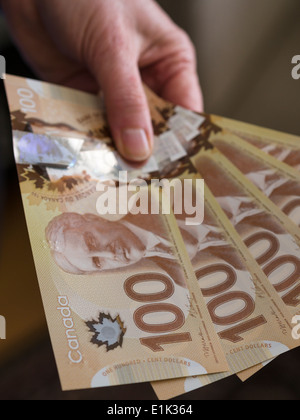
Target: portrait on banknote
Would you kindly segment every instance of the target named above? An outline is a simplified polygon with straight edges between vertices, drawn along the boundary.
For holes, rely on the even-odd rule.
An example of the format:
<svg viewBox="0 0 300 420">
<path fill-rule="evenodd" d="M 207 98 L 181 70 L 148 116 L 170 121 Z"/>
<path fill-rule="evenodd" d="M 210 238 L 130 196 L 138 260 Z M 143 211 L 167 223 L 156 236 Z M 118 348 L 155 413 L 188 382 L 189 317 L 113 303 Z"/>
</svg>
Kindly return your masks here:
<svg viewBox="0 0 300 420">
<path fill-rule="evenodd" d="M 46 237 L 51 249 L 54 260 L 63 271 L 73 274 L 91 274 L 111 270 L 121 270 L 131 265 L 137 264 L 146 258 L 151 260 L 161 267 L 172 267 L 172 271 L 176 271 L 176 261 L 171 243 L 167 238 L 163 225 L 159 225 L 155 219 L 151 221 L 151 215 L 133 215 L 129 214 L 119 221 L 110 221 L 94 214 L 63 213 L 52 220 L 46 228 Z M 186 286 L 180 276 L 177 276 L 182 286 Z"/>
</svg>

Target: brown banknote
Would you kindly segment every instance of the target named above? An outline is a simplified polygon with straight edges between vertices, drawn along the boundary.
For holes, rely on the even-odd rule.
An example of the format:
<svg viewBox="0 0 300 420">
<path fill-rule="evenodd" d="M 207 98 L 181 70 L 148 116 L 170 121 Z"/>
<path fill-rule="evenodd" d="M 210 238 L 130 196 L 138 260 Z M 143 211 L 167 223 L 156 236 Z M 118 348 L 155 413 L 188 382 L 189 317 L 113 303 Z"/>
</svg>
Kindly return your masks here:
<svg viewBox="0 0 300 420">
<path fill-rule="evenodd" d="M 200 151 L 208 153 L 214 147 L 213 143 L 213 139 L 224 135 L 223 131 L 215 122 L 214 116 L 205 115 L 205 119 L 197 114 L 179 107 L 171 106 L 150 92 L 148 92 L 148 97 L 153 108 L 159 111 L 164 120 L 166 130 L 171 130 L 173 135 L 178 139 L 188 154 L 192 156 L 196 154 Z M 284 205 L 282 209 L 291 217 L 294 222 L 297 222 L 297 208 L 296 210 L 297 198 L 286 192 L 285 203 L 282 202 L 283 198 L 278 195 L 272 197 L 277 204 Z M 284 175 L 288 178 L 293 178 L 293 192 L 297 192 L 297 186 L 295 172 L 290 172 L 285 165 Z M 203 377 L 201 379 L 201 385 L 209 384 L 211 380 L 218 380 L 220 377 L 213 378 L 209 374 L 209 381 Z M 255 258 L 259 249 L 263 240 L 257 244 L 256 251 L 252 254 Z M 294 137 L 291 141 L 294 150 L 297 150 L 297 145 Z M 294 250 L 293 246 L 294 238 L 290 237 L 290 249 Z M 288 232 L 292 232 L 292 225 L 288 223 L 289 227 Z M 278 222 L 281 226 L 282 216 Z M 160 127 L 164 127 L 164 123 L 160 123 Z M 195 129 L 197 126 L 197 135 L 195 135 Z M 283 178 L 283 171 L 281 167 L 281 175 Z M 292 313 L 294 313 L 294 307 L 292 307 Z M 181 134 L 185 132 L 185 137 Z M 272 214 L 272 209 L 268 209 Z M 284 266 L 285 270 L 289 268 Z M 262 132 L 266 131 L 262 128 Z M 273 167 L 275 160 L 273 159 Z M 289 206 L 285 206 L 288 202 Z M 276 163 L 276 170 L 278 166 Z M 278 234 L 274 232 L 275 236 Z M 200 382 L 198 378 L 197 382 Z"/>
<path fill-rule="evenodd" d="M 148 91 L 148 97 L 152 110 L 158 111 L 163 121 L 157 127 L 172 131 L 169 136 L 178 140 L 189 155 L 193 156 L 199 153 L 208 154 L 213 148 L 215 139 L 224 138 L 229 129 L 234 133 L 230 133 L 231 141 L 238 134 L 254 144 L 258 148 L 267 145 L 266 151 L 276 156 L 278 160 L 263 154 L 264 158 L 258 161 L 258 157 L 261 153 L 249 144 L 248 151 L 248 159 L 253 166 L 245 165 L 246 169 L 254 172 L 258 170 L 262 171 L 269 170 L 269 174 L 263 173 L 260 186 L 256 177 L 250 180 L 268 196 L 270 200 L 265 210 L 272 216 L 274 221 L 279 217 L 276 223 L 279 228 L 283 225 L 283 232 L 286 231 L 289 244 L 287 248 L 294 252 L 294 244 L 295 238 L 292 224 L 288 222 L 282 213 L 277 211 L 277 206 L 295 223 L 299 225 L 298 202 L 298 185 L 299 175 L 290 166 L 297 169 L 299 161 L 299 138 L 294 136 L 209 115 L 200 115 L 177 106 L 172 106 Z M 254 244 L 256 248 L 251 247 L 250 251 L 255 259 L 260 251 L 264 251 L 261 246 L 266 247 L 271 238 L 268 226 L 262 223 L 262 227 L 267 227 L 266 233 L 267 237 Z M 284 261 L 279 259 L 278 271 L 283 268 L 286 274 L 291 267 L 293 275 L 286 280 L 293 280 L 298 274 L 296 267 L 297 259 L 289 263 L 280 264 Z M 298 301 L 288 306 L 292 314 L 299 313 Z M 206 378 L 201 377 L 201 385 L 210 383 Z M 235 162 L 240 170 L 245 162 L 241 161 L 239 166 L 237 157 Z M 299 288 L 295 284 L 290 288 L 297 294 Z M 277 235 L 276 228 L 272 233 L 274 239 Z M 280 160 L 286 163 L 291 166 L 280 164 Z M 296 248 L 296 255 L 299 255 L 297 243 Z M 269 255 L 271 262 L 274 262 L 270 253 Z M 270 206 L 271 200 L 276 206 Z M 265 201 L 261 194 L 259 199 Z M 264 260 L 258 259 L 258 264 Z M 258 370 L 255 366 L 252 371 Z M 287 287 L 289 283 L 283 283 Z M 212 381 L 212 375 L 208 376 Z M 223 185 L 220 180 L 219 186 Z M 215 376 L 214 380 L 219 379 Z M 286 188 L 282 187 L 284 183 Z"/>
<path fill-rule="evenodd" d="M 120 199 L 118 210 L 115 214 L 100 213 L 103 204 L 102 195 L 119 170 L 125 168 L 113 149 L 100 99 L 86 94 L 30 80 L 7 76 L 6 87 L 12 118 L 14 133 L 14 147 L 23 201 L 37 272 L 53 346 L 62 385 L 64 390 L 134 383 L 226 371 L 228 364 L 199 287 L 181 235 L 173 214 L 135 214 L 128 203 L 124 213 L 124 200 Z M 149 197 L 151 184 L 145 182 L 139 189 L 139 197 L 150 198 L 163 206 L 163 197 L 158 190 Z M 163 162 L 172 163 L 162 147 Z M 206 351 L 201 351 L 205 342 Z M 107 179 L 108 172 L 113 177 Z"/>
<path fill-rule="evenodd" d="M 299 152 L 299 137 L 286 134 L 210 115 L 204 115 L 205 119 L 198 128 L 198 135 L 191 140 L 181 142 L 191 159 L 205 179 L 222 206 L 242 236 L 247 242 L 251 252 L 263 268 L 268 265 L 267 272 L 274 266 L 284 261 L 284 255 L 274 263 L 273 258 L 275 248 L 278 258 L 282 253 L 290 255 L 290 261 L 285 263 L 283 272 L 291 271 L 286 279 L 278 277 L 275 281 L 281 283 L 281 289 L 297 278 L 299 271 L 297 267 L 299 259 L 299 228 L 294 224 L 298 224 L 298 183 L 299 177 L 296 171 L 259 151 L 239 139 L 231 133 L 236 130 L 237 134 L 248 133 L 255 134 L 261 138 L 268 138 L 283 145 L 289 145 L 295 152 Z M 171 130 L 171 120 L 178 115 L 190 116 L 191 122 L 199 116 L 191 111 L 183 110 L 179 107 L 174 107 L 167 113 L 163 114 L 167 128 Z M 257 219 L 257 231 L 266 232 L 266 237 L 258 241 L 257 237 L 247 238 L 247 228 L 243 229 L 243 217 L 246 225 L 249 220 L 255 232 L 254 216 L 250 220 L 251 212 L 261 214 Z M 254 174 L 247 179 L 242 172 L 252 173 L 252 166 L 247 164 L 245 154 L 246 150 L 248 154 L 248 160 L 253 166 L 253 173 L 258 170 L 272 170 L 270 179 L 262 175 L 261 182 L 265 185 L 258 188 L 259 183 Z M 278 250 L 282 247 L 274 245 L 282 239 L 280 233 L 286 233 L 288 240 L 283 239 L 286 249 Z M 163 109 L 162 100 L 158 99 L 152 94 L 152 100 L 157 109 Z M 293 313 L 298 302 L 298 298 L 290 293 L 293 303 L 290 309 Z M 287 188 L 283 191 L 280 187 L 284 182 Z M 218 144 L 222 149 L 223 153 L 216 149 Z M 233 159 L 236 166 L 232 164 L 228 158 Z M 235 153 L 239 153 L 238 157 L 234 156 L 233 145 Z M 286 296 L 287 304 L 291 300 Z M 295 166 L 290 159 L 290 166 Z M 176 128 L 172 132 L 177 135 Z M 297 293 L 297 286 L 293 293 Z M 240 206 L 239 195 L 242 201 Z M 251 211 L 252 202 L 254 207 Z M 241 150 L 244 146 L 245 152 Z M 270 184 L 270 190 L 267 189 Z"/>
<path fill-rule="evenodd" d="M 299 228 L 255 187 L 253 183 L 243 177 L 242 173 L 222 155 L 216 152 L 199 155 L 195 159 L 195 164 L 213 191 L 217 199 L 236 229 L 272 284 L 291 314 L 291 316 L 299 314 L 300 308 L 300 274 L 300 255 Z M 244 381 L 262 367 L 258 366 L 238 376 Z"/>
<path fill-rule="evenodd" d="M 205 120 L 201 122 L 198 115 L 190 111 L 183 110 L 179 107 L 173 107 L 170 117 L 170 108 L 167 107 L 168 113 L 162 113 L 168 128 L 172 130 L 190 155 L 194 156 L 200 151 L 207 154 L 216 144 L 215 139 L 230 139 L 230 149 L 227 141 L 226 147 L 219 140 L 219 145 L 226 156 L 232 160 L 241 171 L 249 175 L 249 179 L 270 198 L 266 209 L 273 217 L 273 222 L 277 218 L 277 226 L 283 225 L 289 238 L 288 250 L 295 251 L 294 242 L 293 227 L 274 206 L 269 207 L 271 201 L 283 211 L 295 224 L 299 225 L 299 177 L 295 170 L 300 169 L 299 137 L 286 134 L 210 115 L 205 115 Z M 296 244 L 296 260 L 290 255 L 291 263 L 284 262 L 284 254 L 276 263 L 277 273 L 283 269 L 287 276 L 287 283 L 279 277 L 283 282 L 281 286 L 277 286 L 277 291 L 285 285 L 290 292 L 290 296 L 298 294 L 299 288 L 294 282 L 289 289 L 289 281 L 293 282 L 297 277 L 299 272 L 297 268 L 299 252 Z M 272 240 L 269 229 L 268 224 L 263 222 L 262 227 L 267 229 L 265 234 L 269 237 L 252 244 L 250 250 L 255 258 L 262 251 L 261 247 L 266 247 L 269 239 L 271 253 L 262 256 L 258 260 L 259 264 L 269 262 L 263 258 L 270 256 L 269 267 L 274 262 L 272 255 Z M 235 149 L 235 154 L 232 149 L 235 136 L 239 136 L 239 144 L 244 146 L 247 151 L 247 158 Z M 193 137 L 193 127 L 189 127 L 190 131 L 184 139 L 181 134 L 182 130 L 187 131 L 187 120 L 196 125 L 200 123 L 198 127 L 198 135 Z M 286 301 L 292 314 L 298 313 L 298 298 L 293 301 Z M 151 98 L 157 108 L 163 110 L 165 106 L 152 93 Z M 259 369 L 259 365 L 243 373 L 239 376 L 244 379 Z M 273 244 L 278 239 L 276 229 L 273 233 Z M 220 176 L 219 184 L 221 188 L 223 184 Z M 242 139 L 246 140 L 249 145 L 248 148 Z M 258 153 L 261 148 L 265 153 Z M 292 269 L 291 277 L 287 274 Z M 202 377 L 202 384 L 207 384 Z M 172 123 L 172 119 L 175 119 L 176 124 Z M 260 200 L 265 201 L 261 194 Z M 280 163 L 280 161 L 286 163 L 286 165 Z M 242 175 L 237 173 L 238 178 Z"/>
<path fill-rule="evenodd" d="M 262 151 L 229 132 L 225 132 L 216 136 L 216 138 L 212 139 L 212 143 L 251 181 L 298 226 L 300 225 L 300 174 L 297 170 Z M 257 366 L 240 373 L 238 376 L 244 381 L 260 370 L 264 366 L 260 364 Z"/>
<path fill-rule="evenodd" d="M 59 189 L 68 188 L 75 181 L 84 177 L 89 180 L 95 176 L 99 176 L 99 171 L 95 175 L 95 157 L 102 160 L 105 174 L 115 177 L 119 170 L 133 170 L 113 151 L 109 130 L 106 122 L 101 99 L 93 96 L 84 94 L 80 95 L 76 92 L 33 81 L 20 79 L 11 77 L 8 81 L 11 87 L 11 93 L 9 100 L 12 113 L 13 128 L 19 131 L 53 136 L 58 138 L 79 139 L 83 140 L 79 158 L 73 143 L 68 145 L 68 151 L 72 150 L 63 170 L 66 176 L 62 176 L 61 168 L 42 165 L 38 162 L 39 173 Z M 174 176 L 180 176 L 180 166 L 176 162 L 187 155 L 194 156 L 205 150 L 206 157 L 213 149 L 213 144 L 208 140 L 214 135 L 222 131 L 210 116 L 197 114 L 179 107 L 169 104 L 147 91 L 156 139 L 154 156 L 145 167 L 136 171 L 144 178 L 152 174 L 166 176 L 170 173 Z M 59 198 L 47 198 L 47 208 L 55 206 Z M 254 258 L 260 250 L 261 245 L 255 246 Z M 36 197 L 30 196 L 31 201 L 36 203 Z M 77 159 L 77 164 L 72 167 L 72 161 Z M 103 148 L 102 144 L 107 145 L 107 149 Z M 275 236 L 282 231 L 275 231 Z M 285 219 L 284 228 L 288 225 Z M 279 225 L 283 220 L 280 216 Z M 267 210 L 272 211 L 268 205 Z M 96 148 L 98 154 L 94 153 Z M 28 177 L 34 178 L 32 174 Z"/>
<path fill-rule="evenodd" d="M 272 353 L 281 354 L 296 346 L 296 342 L 292 339 L 291 328 L 291 317 L 289 312 L 235 230 L 206 185 L 205 190 L 205 214 L 204 223 L 196 227 L 189 227 L 184 224 L 185 214 L 176 216 L 177 222 L 180 228 L 202 292 L 215 327 L 218 333 L 230 367 L 230 373 L 211 375 L 205 375 L 189 378 L 157 382 L 152 384 L 157 396 L 161 399 L 169 399 L 224 378 L 227 376 L 241 371 L 243 364 L 253 365 L 257 359 L 266 358 Z M 197 171 L 188 159 L 182 163 L 182 178 L 198 177 Z M 192 242 L 198 244 L 192 248 Z"/>
<path fill-rule="evenodd" d="M 300 172 L 290 167 L 290 166 L 263 152 L 229 132 L 224 132 L 211 139 L 212 143 L 257 187 L 282 211 L 298 226 L 300 226 Z"/>
<path fill-rule="evenodd" d="M 293 311 L 298 311 L 300 289 L 299 285 L 300 259 L 300 229 L 268 199 L 223 155 L 217 149 L 210 152 L 200 153 L 192 158 L 195 165 L 212 191 L 214 195 L 256 260 L 262 268 L 286 305 Z"/>
<path fill-rule="evenodd" d="M 237 140 L 234 135 L 229 135 L 224 132 L 223 127 L 232 131 L 236 128 L 259 135 L 275 139 L 283 144 L 293 145 L 293 150 L 299 150 L 299 139 L 295 136 L 287 135 L 214 116 L 205 115 L 205 121 L 198 120 L 198 114 L 177 107 L 169 108 L 168 112 L 162 113 L 168 130 L 177 136 L 177 131 L 181 129 L 179 123 L 172 129 L 172 119 L 183 116 L 196 124 L 200 123 L 197 129 L 199 134 L 192 139 L 184 140 L 178 137 L 199 172 L 203 177 L 208 186 L 248 247 L 252 255 L 267 274 L 280 296 L 288 306 L 293 314 L 298 311 L 300 288 L 299 281 L 300 266 L 299 229 L 296 225 L 298 221 L 298 174 L 287 166 L 276 162 L 271 158 L 263 160 L 260 153 L 255 153 L 254 148 L 245 146 L 248 154 L 248 163 L 244 151 L 241 157 L 243 142 L 239 142 L 239 150 L 237 150 Z M 252 174 L 252 164 L 254 175 L 259 169 L 262 173 L 266 170 L 272 171 L 270 177 L 261 176 L 260 191 L 254 183 L 260 184 L 253 174 L 248 180 L 239 169 Z M 151 99 L 157 109 L 163 110 L 163 102 L 152 94 Z M 225 154 L 233 160 L 236 166 L 226 158 Z M 217 149 L 217 145 L 222 148 L 223 154 Z M 284 182 L 287 188 L 280 188 Z M 180 122 L 184 125 L 184 117 Z M 233 153 L 233 147 L 237 157 Z M 226 149 L 224 144 L 226 139 Z"/>
<path fill-rule="evenodd" d="M 298 136 L 280 132 L 233 120 L 217 116 L 210 116 L 211 121 L 220 127 L 220 128 L 228 130 L 254 146 L 269 154 L 278 160 L 284 162 L 299 171 L 300 169 L 300 148 L 299 150 L 300 137 Z"/>
</svg>

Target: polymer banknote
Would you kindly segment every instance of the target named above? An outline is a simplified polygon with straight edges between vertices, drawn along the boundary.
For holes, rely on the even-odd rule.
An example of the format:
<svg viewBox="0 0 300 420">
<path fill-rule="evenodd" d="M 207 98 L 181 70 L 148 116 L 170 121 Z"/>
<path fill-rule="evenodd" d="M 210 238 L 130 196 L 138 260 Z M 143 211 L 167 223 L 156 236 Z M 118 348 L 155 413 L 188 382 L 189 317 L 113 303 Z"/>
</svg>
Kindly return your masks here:
<svg viewBox="0 0 300 420">
<path fill-rule="evenodd" d="M 299 148 L 300 136 L 289 134 L 269 129 L 242 122 L 213 115 L 211 115 L 210 118 L 212 122 L 221 128 L 227 130 L 268 154 L 298 170 L 300 170 L 300 152 Z"/>
<path fill-rule="evenodd" d="M 228 373 L 205 375 L 189 378 L 156 382 L 152 385 L 158 397 L 163 400 L 172 398 L 222 379 L 228 376 L 241 371 L 243 365 L 247 364 L 253 366 L 255 360 L 263 358 L 269 359 L 268 355 L 277 353 L 281 354 L 297 346 L 296 342 L 292 339 L 291 317 L 289 312 L 237 233 L 207 186 L 205 186 L 205 218 L 203 224 L 189 230 L 182 222 L 182 217 L 177 217 L 177 222 L 182 232 L 201 290 L 205 298 L 210 314 L 226 355 L 230 369 Z M 199 176 L 195 168 L 187 159 L 183 165 L 185 171 L 181 176 L 186 178 Z M 198 240 L 198 252 L 190 246 L 191 238 Z"/>
<path fill-rule="evenodd" d="M 99 214 L 102 187 L 107 181 L 106 175 L 111 170 L 116 174 L 120 166 L 106 126 L 104 112 L 99 98 L 53 85 L 7 76 L 6 89 L 11 112 L 15 153 L 23 201 L 36 267 L 52 341 L 63 389 L 74 389 L 125 384 L 224 371 L 228 370 L 226 358 L 212 323 L 174 216 L 170 214 L 133 214 L 132 209 L 111 215 Z M 148 197 L 150 185 L 145 184 L 140 194 Z M 159 191 L 153 195 L 151 190 L 151 199 L 162 201 Z M 208 347 L 206 352 L 201 351 L 204 341 Z"/>
<path fill-rule="evenodd" d="M 217 148 L 259 189 L 283 212 L 298 226 L 300 225 L 300 172 L 292 168 L 288 165 L 265 153 L 238 137 L 229 132 L 225 132 L 211 139 L 212 143 Z"/>
<path fill-rule="evenodd" d="M 14 136 L 15 153 L 25 209 L 32 224 L 30 230 L 39 234 L 34 253 L 41 262 L 42 245 L 53 267 L 65 276 L 95 279 L 105 270 L 124 274 L 124 253 L 129 281 L 118 278 L 119 283 L 128 285 L 132 297 L 141 297 L 144 285 L 148 293 L 154 286 L 165 285 L 153 296 L 176 300 L 155 302 L 157 313 L 149 309 L 154 302 L 139 307 L 140 300 L 132 306 L 125 300 L 122 314 L 107 309 L 105 313 L 79 315 L 92 335 L 90 346 L 97 346 L 111 356 L 110 364 L 95 374 L 82 375 L 83 385 L 61 365 L 61 350 L 55 351 L 59 369 L 67 380 L 66 388 L 83 387 L 94 386 L 104 386 L 112 384 L 152 381 L 160 397 L 170 398 L 253 366 L 272 358 L 297 346 L 297 342 L 291 338 L 291 316 L 299 311 L 299 275 L 300 235 L 297 199 L 298 187 L 296 136 L 285 136 L 285 143 L 281 134 L 241 124 L 233 127 L 230 120 L 204 114 L 198 114 L 166 102 L 146 89 L 155 135 L 153 155 L 145 165 L 134 166 L 123 160 L 114 148 L 106 118 L 103 98 L 36 81 L 8 76 L 6 82 Z M 106 184 L 108 179 L 126 183 L 128 174 L 131 179 L 146 180 L 148 184 L 155 178 L 179 179 L 200 178 L 206 182 L 204 225 L 189 227 L 176 215 L 145 219 L 117 214 L 99 224 L 99 183 Z M 124 321 L 128 306 L 150 336 L 139 337 L 139 344 L 147 343 L 150 348 L 172 353 L 168 360 L 155 354 L 151 361 L 140 356 L 120 365 L 116 362 L 130 329 Z M 241 338 L 240 346 L 219 335 L 226 334 L 225 324 L 218 324 L 223 315 L 227 322 L 232 321 L 225 311 L 236 310 L 236 316 L 245 315 L 250 301 L 236 296 L 248 292 L 255 302 L 252 314 L 257 313 L 257 322 L 263 316 L 267 323 L 257 324 L 256 332 L 238 337 L 238 325 L 228 323 L 228 334 L 236 327 L 231 338 Z M 124 228 L 137 245 L 137 238 L 143 238 L 142 252 L 126 249 L 117 241 L 112 241 L 123 262 L 97 248 L 100 242 L 90 232 L 117 230 L 120 237 L 125 237 Z M 164 321 L 162 328 L 178 327 L 177 321 L 183 318 L 175 309 L 176 304 L 185 318 L 185 325 L 176 331 L 177 343 L 155 339 L 149 329 Z M 178 355 L 191 341 L 184 341 L 192 332 L 184 327 L 193 328 L 200 355 Z M 91 295 L 98 296 L 97 306 L 102 301 L 93 288 L 85 287 L 90 296 L 78 305 L 79 282 L 72 302 L 77 317 L 79 308 L 85 308 Z M 90 260 L 79 257 L 78 245 L 85 236 L 93 252 Z M 230 296 L 236 299 L 223 302 L 222 297 L 230 294 L 226 287 L 234 281 L 226 267 L 229 261 L 237 279 Z M 39 212 L 35 207 L 56 217 L 38 228 Z M 142 266 L 150 280 L 146 282 L 129 271 Z M 52 289 L 71 292 L 55 274 Z M 206 272 L 205 257 L 210 263 L 225 268 L 217 273 Z M 126 332 L 118 346 L 113 340 L 123 327 Z M 220 281 L 220 298 L 206 294 L 218 288 L 216 281 Z M 174 296 L 166 298 L 171 289 L 166 277 L 174 281 Z M 59 349 L 61 338 L 55 331 L 53 340 Z M 239 166 L 248 151 L 249 157 L 248 165 Z M 49 308 L 49 322 L 56 331 L 58 325 L 51 321 L 52 313 Z M 257 337 L 256 333 L 264 331 L 269 327 L 268 335 Z M 99 345 L 100 333 L 110 335 Z M 76 225 L 77 237 L 67 231 Z M 40 266 L 39 278 L 48 272 Z M 48 288 L 43 300 L 51 300 Z M 157 382 L 168 377 L 182 379 Z M 204 329 L 194 328 L 199 320 Z M 106 304 L 110 301 L 110 296 L 102 296 Z M 160 329 L 161 337 L 166 337 L 166 330 Z M 144 184 L 144 196 L 150 193 Z M 119 270 L 112 269 L 113 264 L 119 264 Z M 241 148 L 234 142 L 240 137 Z M 210 349 L 208 362 L 205 349 Z M 278 158 L 267 157 L 266 152 Z M 196 368 L 202 372 L 193 373 Z M 72 223 L 68 220 L 72 213 Z"/>
</svg>

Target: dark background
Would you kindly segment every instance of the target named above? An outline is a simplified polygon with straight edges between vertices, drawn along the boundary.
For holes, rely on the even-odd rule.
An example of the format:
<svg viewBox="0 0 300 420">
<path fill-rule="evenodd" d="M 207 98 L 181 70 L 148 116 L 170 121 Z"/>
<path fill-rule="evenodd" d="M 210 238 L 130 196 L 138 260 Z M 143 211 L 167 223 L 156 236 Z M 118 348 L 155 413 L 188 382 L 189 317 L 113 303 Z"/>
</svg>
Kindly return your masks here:
<svg viewBox="0 0 300 420">
<path fill-rule="evenodd" d="M 179 25 L 188 31 L 197 48 L 199 65 L 199 72 L 205 99 L 205 111 L 300 135 L 300 83 L 291 79 L 292 57 L 300 53 L 300 30 L 299 26 L 300 6 L 299 0 L 162 0 L 160 2 Z M 62 393 L 60 386 L 57 371 L 48 333 L 32 257 L 12 154 L 8 111 L 2 83 L 0 83 L 0 239 L 0 315 L 7 317 L 7 341 L 0 341 L 0 400 L 27 399 L 31 400 L 46 399 L 71 400 L 91 399 L 100 400 L 125 400 L 156 399 L 149 383 L 114 388 Z M 243 385 L 235 376 L 180 397 L 189 400 L 246 400 L 263 399 L 298 400 L 300 396 L 300 350 L 295 350 L 278 358 Z M 6 57 L 8 73 L 29 77 L 35 77 L 14 47 L 0 17 L 0 54 Z"/>
</svg>

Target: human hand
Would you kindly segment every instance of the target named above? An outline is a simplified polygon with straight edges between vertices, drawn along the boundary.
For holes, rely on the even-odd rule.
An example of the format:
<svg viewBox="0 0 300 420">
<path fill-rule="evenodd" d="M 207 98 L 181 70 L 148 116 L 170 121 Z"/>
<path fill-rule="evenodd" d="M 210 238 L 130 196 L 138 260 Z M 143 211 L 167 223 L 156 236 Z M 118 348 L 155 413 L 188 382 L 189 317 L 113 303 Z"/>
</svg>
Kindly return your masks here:
<svg viewBox="0 0 300 420">
<path fill-rule="evenodd" d="M 126 159 L 133 161 L 144 161 L 150 156 L 153 145 L 153 135 L 151 119 L 142 83 L 143 82 L 165 99 L 196 111 L 202 111 L 202 97 L 196 69 L 196 61 L 194 48 L 188 36 L 174 24 L 153 0 L 2 0 L 2 5 L 15 40 L 25 58 L 39 77 L 51 82 L 92 92 L 103 91 L 112 135 L 119 151 Z"/>
</svg>

